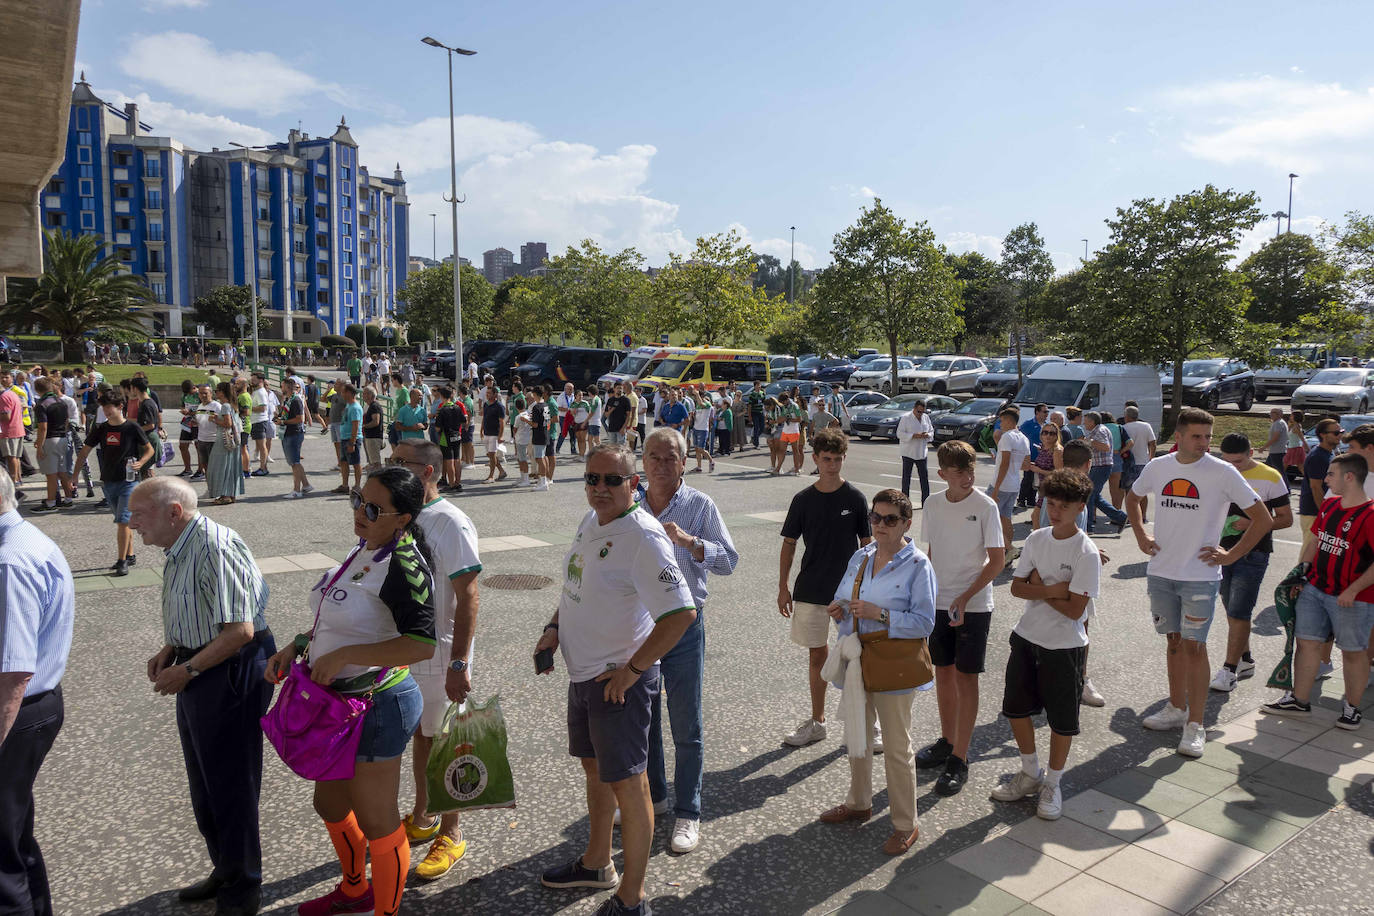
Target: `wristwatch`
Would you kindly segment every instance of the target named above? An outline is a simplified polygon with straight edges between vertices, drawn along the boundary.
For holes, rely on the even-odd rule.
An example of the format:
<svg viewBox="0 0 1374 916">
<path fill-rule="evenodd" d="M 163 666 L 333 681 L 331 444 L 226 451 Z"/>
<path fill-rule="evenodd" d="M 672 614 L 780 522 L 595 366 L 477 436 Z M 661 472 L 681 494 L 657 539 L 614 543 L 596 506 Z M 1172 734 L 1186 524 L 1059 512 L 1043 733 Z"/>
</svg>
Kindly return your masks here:
<svg viewBox="0 0 1374 916">
<path fill-rule="evenodd" d="M 889 624 L 889 613 L 887 609 L 880 609 L 879 618 L 880 623 L 885 626 Z"/>
<path fill-rule="evenodd" d="M 188 673 L 189 677 L 193 679 L 201 674 L 201 671 L 190 664 L 186 662 L 183 666 Z"/>
<path fill-rule="evenodd" d="M 469 667 L 469 663 L 465 660 L 461 659 L 454 659 L 450 662 L 449 669 L 454 672 L 460 673 L 464 671 Z"/>
<path fill-rule="evenodd" d="M 701 548 L 704 552 L 704 541 L 699 537 L 695 537 L 692 542 L 691 549 L 693 552 Z"/>
</svg>

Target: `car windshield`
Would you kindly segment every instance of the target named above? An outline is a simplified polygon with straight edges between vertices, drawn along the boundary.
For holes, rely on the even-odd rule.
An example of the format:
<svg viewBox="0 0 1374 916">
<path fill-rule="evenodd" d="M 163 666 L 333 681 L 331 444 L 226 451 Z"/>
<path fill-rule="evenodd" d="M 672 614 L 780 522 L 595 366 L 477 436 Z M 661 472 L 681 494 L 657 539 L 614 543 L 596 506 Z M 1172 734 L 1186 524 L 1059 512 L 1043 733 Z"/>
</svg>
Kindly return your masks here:
<svg viewBox="0 0 1374 916">
<path fill-rule="evenodd" d="M 1079 379 L 1055 379 L 1030 377 L 1026 380 L 1016 398 L 1016 403 L 1027 404 L 1045 403 L 1052 405 L 1075 405 L 1085 382 Z"/>
<path fill-rule="evenodd" d="M 665 358 L 656 369 L 654 374 L 659 377 L 671 379 L 678 379 L 693 361 L 693 357 L 682 357 L 680 358 Z"/>
<path fill-rule="evenodd" d="M 922 362 L 918 368 L 923 371 L 936 371 L 941 372 L 950 370 L 951 361 L 947 359 L 931 358 Z"/>
<path fill-rule="evenodd" d="M 891 367 L 891 362 L 890 358 L 873 359 L 863 366 L 865 371 L 888 371 Z M 905 364 L 899 360 L 899 367 L 905 368 Z"/>
<path fill-rule="evenodd" d="M 987 365 L 989 373 L 1011 374 L 1015 374 L 1017 370 L 1017 361 L 1015 357 L 1011 357 L 989 361 Z"/>
<path fill-rule="evenodd" d="M 823 367 L 830 367 L 846 365 L 851 362 L 845 358 L 829 358 L 820 362 Z"/>
<path fill-rule="evenodd" d="M 632 355 L 625 357 L 613 371 L 618 374 L 639 377 L 644 369 L 654 360 L 648 355 Z"/>
<path fill-rule="evenodd" d="M 1340 369 L 1328 369 L 1317 372 L 1310 380 L 1310 384 L 1323 385 L 1359 386 L 1363 384 L 1364 379 L 1367 374 L 1365 370 Z"/>
<path fill-rule="evenodd" d="M 824 365 L 824 361 L 819 357 L 811 357 L 804 360 L 799 364 L 799 368 L 815 368 Z"/>
<path fill-rule="evenodd" d="M 919 395 L 906 395 L 901 397 L 893 398 L 883 403 L 878 407 L 883 410 L 895 410 L 902 411 L 911 410 L 915 402 L 926 400 L 925 396 Z"/>
<path fill-rule="evenodd" d="M 1208 377 L 1213 376 L 1220 372 L 1225 364 L 1225 360 L 1216 359 L 1214 360 L 1191 360 L 1183 362 L 1183 375 Z"/>
<path fill-rule="evenodd" d="M 985 398 L 983 399 L 974 399 L 963 403 L 958 407 L 951 411 L 952 414 L 969 415 L 989 415 L 995 412 L 1003 402 L 997 399 Z"/>
<path fill-rule="evenodd" d="M 853 360 L 856 365 L 863 365 L 865 366 L 880 358 L 880 354 L 865 354 Z"/>
</svg>

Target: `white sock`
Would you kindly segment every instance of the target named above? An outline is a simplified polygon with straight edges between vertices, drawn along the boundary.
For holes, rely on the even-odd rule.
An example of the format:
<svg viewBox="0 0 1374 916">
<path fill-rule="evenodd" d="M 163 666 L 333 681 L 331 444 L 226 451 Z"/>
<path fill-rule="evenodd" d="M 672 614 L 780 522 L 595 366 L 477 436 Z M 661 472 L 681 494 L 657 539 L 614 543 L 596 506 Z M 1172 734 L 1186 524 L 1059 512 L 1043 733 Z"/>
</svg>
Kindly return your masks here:
<svg viewBox="0 0 1374 916">
<path fill-rule="evenodd" d="M 1347 702 L 1343 701 L 1343 715 L 1350 716 L 1355 713 L 1357 708 Z"/>
<path fill-rule="evenodd" d="M 1045 779 L 1045 783 L 1052 786 L 1058 786 L 1063 772 L 1062 768 L 1058 770 L 1050 768 L 1046 770 Z"/>
<path fill-rule="evenodd" d="M 1030 754 L 1021 754 L 1023 772 L 1032 777 L 1039 777 L 1041 773 L 1041 769 L 1038 759 L 1038 754 L 1034 752 Z"/>
</svg>

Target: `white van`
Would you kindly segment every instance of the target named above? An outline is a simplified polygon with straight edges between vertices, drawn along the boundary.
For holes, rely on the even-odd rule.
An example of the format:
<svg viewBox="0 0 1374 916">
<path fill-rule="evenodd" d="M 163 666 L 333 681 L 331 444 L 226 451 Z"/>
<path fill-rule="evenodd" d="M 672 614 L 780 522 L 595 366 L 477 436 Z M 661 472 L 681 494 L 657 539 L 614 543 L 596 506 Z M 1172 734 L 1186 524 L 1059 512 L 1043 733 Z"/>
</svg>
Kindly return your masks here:
<svg viewBox="0 0 1374 916">
<path fill-rule="evenodd" d="M 1033 417 L 1035 405 L 1041 402 L 1049 405 L 1051 410 L 1063 410 L 1069 406 L 1077 406 L 1085 410 L 1108 410 L 1120 422 L 1127 400 L 1136 402 L 1142 419 L 1149 423 L 1158 433 L 1162 423 L 1163 403 L 1158 372 L 1151 366 L 1090 362 L 1068 362 L 1042 365 L 1031 377 L 1026 378 L 1014 400 L 1022 422 Z"/>
</svg>

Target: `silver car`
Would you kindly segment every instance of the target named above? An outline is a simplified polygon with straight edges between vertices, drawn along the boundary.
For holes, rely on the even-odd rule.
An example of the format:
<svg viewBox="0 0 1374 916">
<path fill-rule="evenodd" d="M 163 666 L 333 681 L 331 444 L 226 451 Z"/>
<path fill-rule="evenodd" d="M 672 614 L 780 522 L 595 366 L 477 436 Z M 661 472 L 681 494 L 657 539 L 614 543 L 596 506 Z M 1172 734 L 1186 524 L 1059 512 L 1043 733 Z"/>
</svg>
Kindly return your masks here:
<svg viewBox="0 0 1374 916">
<path fill-rule="evenodd" d="M 1374 402 L 1374 370 L 1363 368 L 1331 368 L 1320 370 L 1306 383 L 1298 387 L 1292 395 L 1291 407 L 1310 411 L 1325 411 L 1364 414 Z"/>
<path fill-rule="evenodd" d="M 938 355 L 927 358 L 915 367 L 914 390 L 918 392 L 932 392 L 936 394 L 946 394 L 956 391 L 973 391 L 979 377 L 989 371 L 981 359 L 950 355 Z"/>
<path fill-rule="evenodd" d="M 848 387 L 855 389 L 870 389 L 879 391 L 885 394 L 892 394 L 891 359 L 887 357 L 879 357 L 871 360 L 857 369 L 849 376 Z M 898 384 L 901 392 L 913 390 L 915 379 L 915 362 L 905 358 L 898 358 Z"/>
</svg>

